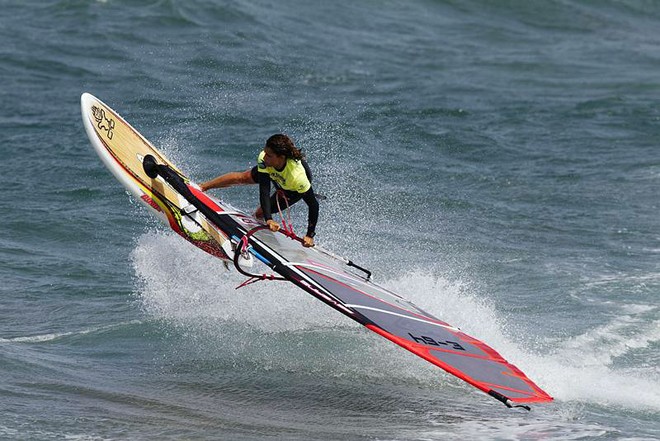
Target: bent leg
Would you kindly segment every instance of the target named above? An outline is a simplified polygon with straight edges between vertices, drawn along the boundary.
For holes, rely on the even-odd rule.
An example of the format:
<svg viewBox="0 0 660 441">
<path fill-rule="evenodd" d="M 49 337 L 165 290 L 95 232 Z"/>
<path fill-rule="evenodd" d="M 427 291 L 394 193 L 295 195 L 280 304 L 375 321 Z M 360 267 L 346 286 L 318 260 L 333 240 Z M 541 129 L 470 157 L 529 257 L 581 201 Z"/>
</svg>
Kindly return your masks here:
<svg viewBox="0 0 660 441">
<path fill-rule="evenodd" d="M 279 199 L 279 207 L 284 211 L 287 207 L 287 206 L 291 207 L 300 200 L 301 200 L 303 195 L 299 193 L 292 191 L 284 191 L 284 198 L 281 193 L 277 192 L 272 195 L 271 200 L 271 207 L 276 207 Z"/>
<path fill-rule="evenodd" d="M 277 190 L 276 192 L 272 194 L 270 198 L 270 202 L 271 210 L 273 210 L 273 213 L 277 213 L 281 209 L 282 211 L 286 210 L 287 206 L 287 200 L 289 207 L 299 201 L 302 197 L 299 193 L 286 191 L 286 201 L 282 196 Z M 254 216 L 258 219 L 263 220 L 263 210 L 260 205 L 255 211 Z"/>
</svg>

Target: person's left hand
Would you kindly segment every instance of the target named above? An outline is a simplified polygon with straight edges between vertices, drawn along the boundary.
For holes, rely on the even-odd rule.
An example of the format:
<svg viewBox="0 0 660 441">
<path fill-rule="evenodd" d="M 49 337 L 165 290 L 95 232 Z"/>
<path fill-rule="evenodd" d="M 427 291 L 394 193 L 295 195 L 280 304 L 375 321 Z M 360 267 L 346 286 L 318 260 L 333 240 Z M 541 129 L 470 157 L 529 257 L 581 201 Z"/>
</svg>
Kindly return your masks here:
<svg viewBox="0 0 660 441">
<path fill-rule="evenodd" d="M 270 219 L 266 221 L 266 222 L 271 232 L 277 232 L 280 228 L 280 224 L 275 221 L 271 219 Z"/>
<path fill-rule="evenodd" d="M 314 240 L 313 238 L 308 236 L 304 236 L 303 241 L 303 246 L 306 247 L 313 247 L 314 245 Z"/>
</svg>

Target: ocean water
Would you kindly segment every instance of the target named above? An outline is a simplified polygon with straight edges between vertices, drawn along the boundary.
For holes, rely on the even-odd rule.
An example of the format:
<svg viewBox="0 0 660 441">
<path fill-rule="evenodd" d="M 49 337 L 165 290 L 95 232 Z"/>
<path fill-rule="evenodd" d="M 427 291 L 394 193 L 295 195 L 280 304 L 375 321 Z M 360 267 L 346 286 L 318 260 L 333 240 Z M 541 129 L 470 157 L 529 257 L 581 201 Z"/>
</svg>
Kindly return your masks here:
<svg viewBox="0 0 660 441">
<path fill-rule="evenodd" d="M 649 440 L 660 438 L 660 2 L 646 0 L 548 1 L 428 0 L 384 1 L 4 0 L 0 2 L 0 169 L 2 179 L 0 244 L 0 440 L 256 440 L 444 440 L 489 439 Z M 489 343 L 555 398 L 554 403 L 534 406 L 531 412 L 512 410 L 361 327 L 292 286 L 262 283 L 235 291 L 242 278 L 163 227 L 125 193 L 93 152 L 82 125 L 78 99 L 88 91 L 112 106 L 196 181 L 250 167 L 268 135 L 282 131 L 291 135 L 308 156 L 322 201 L 317 242 L 373 270 L 376 279 L 440 318 Z M 252 210 L 259 201 L 254 186 L 213 192 L 241 209 Z M 306 211 L 301 207 L 293 216 L 302 230 Z"/>
</svg>

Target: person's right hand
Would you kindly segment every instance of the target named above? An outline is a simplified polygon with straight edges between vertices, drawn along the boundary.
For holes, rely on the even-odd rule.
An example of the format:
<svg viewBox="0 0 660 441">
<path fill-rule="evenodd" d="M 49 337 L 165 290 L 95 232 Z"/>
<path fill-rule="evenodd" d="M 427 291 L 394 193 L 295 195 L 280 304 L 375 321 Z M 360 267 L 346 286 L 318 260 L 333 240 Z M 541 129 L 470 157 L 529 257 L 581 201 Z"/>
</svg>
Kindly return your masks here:
<svg viewBox="0 0 660 441">
<path fill-rule="evenodd" d="M 302 243 L 304 247 L 313 247 L 314 245 L 314 239 L 311 237 L 306 235 L 305 237 L 304 235 L 303 241 Z"/>
</svg>

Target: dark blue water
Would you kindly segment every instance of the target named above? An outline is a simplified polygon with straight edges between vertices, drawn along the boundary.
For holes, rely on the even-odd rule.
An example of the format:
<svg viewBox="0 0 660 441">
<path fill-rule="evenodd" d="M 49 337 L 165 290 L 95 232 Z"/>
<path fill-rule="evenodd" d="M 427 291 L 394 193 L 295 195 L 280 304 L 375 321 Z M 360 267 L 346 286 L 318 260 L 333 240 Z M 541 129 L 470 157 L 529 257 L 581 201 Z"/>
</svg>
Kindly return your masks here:
<svg viewBox="0 0 660 441">
<path fill-rule="evenodd" d="M 565 439 L 655 439 L 660 437 L 660 147 L 660 3 L 640 0 L 566 1 L 347 1 L 53 1 L 0 1 L 0 175 L 4 179 L 0 239 L 0 438 L 15 440 L 68 439 L 290 439 L 294 440 Z M 397 291 L 440 318 L 489 343 L 557 399 L 554 403 L 515 412 L 358 326 L 301 291 L 283 285 L 265 284 L 234 290 L 243 279 L 158 224 L 125 193 L 94 154 L 82 126 L 78 99 L 88 91 L 111 105 L 196 181 L 251 166 L 269 134 L 286 131 L 304 148 L 315 175 L 317 191 L 327 196 L 322 205 L 317 242 L 372 269 L 378 282 Z M 242 209 L 251 210 L 258 204 L 256 187 L 214 192 Z M 294 217 L 303 229 L 304 209 Z"/>
</svg>

